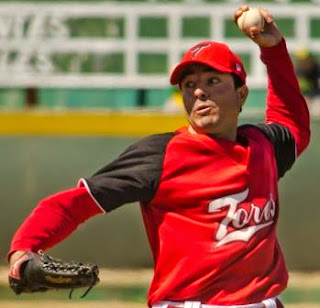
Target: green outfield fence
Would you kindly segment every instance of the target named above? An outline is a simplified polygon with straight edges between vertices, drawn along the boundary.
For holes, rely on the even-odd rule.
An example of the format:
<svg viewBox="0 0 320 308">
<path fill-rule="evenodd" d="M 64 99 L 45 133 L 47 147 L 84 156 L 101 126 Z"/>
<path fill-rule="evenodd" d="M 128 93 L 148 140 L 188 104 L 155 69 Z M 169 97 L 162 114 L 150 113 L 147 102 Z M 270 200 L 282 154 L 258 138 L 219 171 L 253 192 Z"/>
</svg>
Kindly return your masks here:
<svg viewBox="0 0 320 308">
<path fill-rule="evenodd" d="M 159 89 L 146 89 L 143 103 L 140 102 L 139 90 L 135 89 L 84 89 L 74 88 L 72 89 L 38 89 L 38 104 L 36 108 L 55 111 L 56 110 L 94 110 L 99 109 L 115 111 L 131 111 L 141 107 L 161 110 L 165 106 L 165 102 L 169 99 L 175 88 Z M 26 108 L 25 93 L 24 89 L 0 89 L 0 110 L 22 110 Z M 259 110 L 264 107 L 264 100 L 266 93 L 266 89 L 251 89 L 245 105 L 252 110 Z"/>
</svg>

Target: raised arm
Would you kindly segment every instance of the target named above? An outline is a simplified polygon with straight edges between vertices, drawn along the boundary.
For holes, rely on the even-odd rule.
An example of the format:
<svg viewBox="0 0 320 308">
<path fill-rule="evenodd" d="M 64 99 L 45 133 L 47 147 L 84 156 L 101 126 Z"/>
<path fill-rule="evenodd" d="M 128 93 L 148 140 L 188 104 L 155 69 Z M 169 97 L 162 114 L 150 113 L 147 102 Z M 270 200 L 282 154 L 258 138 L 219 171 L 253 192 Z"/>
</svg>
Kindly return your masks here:
<svg viewBox="0 0 320 308">
<path fill-rule="evenodd" d="M 291 60 L 287 50 L 285 40 L 279 30 L 271 14 L 266 9 L 259 9 L 265 20 L 265 24 L 263 32 L 258 31 L 254 26 L 245 34 L 251 38 L 261 49 L 261 59 L 266 66 L 268 74 L 268 89 L 267 98 L 266 123 L 278 123 L 288 128 L 293 135 L 296 145 L 296 154 L 299 155 L 308 145 L 310 138 L 310 127 L 309 112 L 304 98 L 301 93 Z M 244 11 L 248 10 L 248 5 L 243 5 L 235 13 L 235 22 Z"/>
<path fill-rule="evenodd" d="M 279 123 L 289 128 L 295 139 L 297 152 L 298 156 L 307 146 L 310 139 L 310 127 L 309 112 L 304 98 L 301 93 L 294 71 L 292 63 L 288 54 L 284 39 L 280 44 L 271 48 L 261 48 L 261 59 L 266 65 L 268 73 L 268 88 L 267 99 L 266 122 L 269 123 Z"/>
</svg>

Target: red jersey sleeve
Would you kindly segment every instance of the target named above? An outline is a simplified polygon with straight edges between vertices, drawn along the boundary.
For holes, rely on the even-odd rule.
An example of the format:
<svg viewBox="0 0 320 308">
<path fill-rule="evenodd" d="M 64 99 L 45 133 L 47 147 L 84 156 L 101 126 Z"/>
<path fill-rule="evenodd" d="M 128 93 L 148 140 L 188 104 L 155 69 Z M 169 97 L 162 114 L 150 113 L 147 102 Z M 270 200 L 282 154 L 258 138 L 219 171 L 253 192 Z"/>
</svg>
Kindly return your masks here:
<svg viewBox="0 0 320 308">
<path fill-rule="evenodd" d="M 8 257 L 15 251 L 19 250 L 26 251 L 37 251 L 41 249 L 45 250 L 60 242 L 70 234 L 82 223 L 96 214 L 103 213 L 103 211 L 92 198 L 85 187 L 78 187 L 58 193 L 43 199 L 26 219 L 16 232 L 12 240 L 11 246 Z"/>
<path fill-rule="evenodd" d="M 286 47 L 284 38 L 278 45 L 268 48 L 261 48 L 261 59 L 266 66 L 268 74 L 268 87 L 267 100 L 266 123 L 277 123 L 289 128 L 295 139 L 297 155 L 299 155 L 307 146 L 310 140 L 310 124 L 308 107 L 300 90 L 297 79 L 294 72 L 294 68 Z"/>
</svg>

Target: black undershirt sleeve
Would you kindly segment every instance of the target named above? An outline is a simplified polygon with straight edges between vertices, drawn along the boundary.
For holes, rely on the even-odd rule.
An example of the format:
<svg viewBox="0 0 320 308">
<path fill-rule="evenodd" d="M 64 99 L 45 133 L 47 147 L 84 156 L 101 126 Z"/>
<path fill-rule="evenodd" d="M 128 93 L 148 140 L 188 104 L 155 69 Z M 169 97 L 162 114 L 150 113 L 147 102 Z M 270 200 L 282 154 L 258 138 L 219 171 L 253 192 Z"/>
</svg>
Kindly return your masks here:
<svg viewBox="0 0 320 308">
<path fill-rule="evenodd" d="M 108 212 L 124 204 L 138 201 L 147 202 L 151 200 L 155 194 L 161 177 L 166 146 L 175 133 L 168 133 L 164 134 L 153 135 L 145 138 L 132 145 L 128 148 L 115 160 L 101 169 L 91 177 L 84 179 L 92 195 L 102 208 Z"/>
<path fill-rule="evenodd" d="M 275 156 L 277 165 L 278 173 L 279 178 L 283 177 L 286 172 L 291 168 L 295 161 L 296 157 L 296 146 L 295 141 L 293 135 L 288 128 L 280 124 L 274 123 L 269 124 L 259 124 L 256 126 L 272 143 L 274 147 Z"/>
</svg>

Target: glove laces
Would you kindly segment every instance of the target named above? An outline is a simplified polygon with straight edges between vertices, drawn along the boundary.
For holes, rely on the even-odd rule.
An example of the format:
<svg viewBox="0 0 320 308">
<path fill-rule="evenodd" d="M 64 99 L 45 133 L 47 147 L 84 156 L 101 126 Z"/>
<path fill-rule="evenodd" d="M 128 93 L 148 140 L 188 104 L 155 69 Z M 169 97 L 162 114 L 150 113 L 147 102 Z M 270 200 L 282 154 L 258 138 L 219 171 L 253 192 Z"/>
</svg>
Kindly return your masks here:
<svg viewBox="0 0 320 308">
<path fill-rule="evenodd" d="M 89 288 L 84 292 L 85 293 L 81 295 L 80 298 L 84 298 L 86 295 L 87 297 L 87 295 L 91 289 L 92 289 L 94 285 L 93 285 L 89 286 Z M 72 297 L 72 296 L 74 289 L 71 289 L 69 294 L 69 298 L 71 301 Z"/>
</svg>

